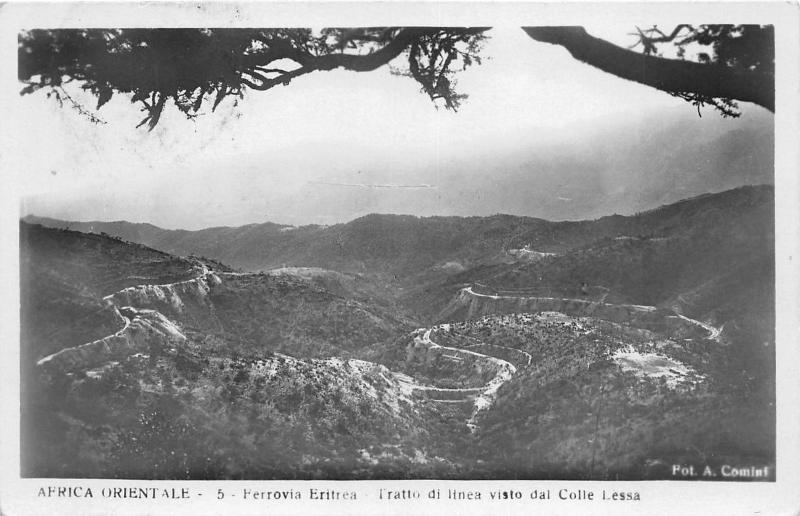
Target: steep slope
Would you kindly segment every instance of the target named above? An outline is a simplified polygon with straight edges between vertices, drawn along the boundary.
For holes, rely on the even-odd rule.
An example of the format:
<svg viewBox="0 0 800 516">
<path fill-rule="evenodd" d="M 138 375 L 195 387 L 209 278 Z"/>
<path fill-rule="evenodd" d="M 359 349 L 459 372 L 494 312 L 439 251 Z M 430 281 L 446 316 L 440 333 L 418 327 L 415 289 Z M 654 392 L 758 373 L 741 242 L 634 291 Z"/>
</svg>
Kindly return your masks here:
<svg viewBox="0 0 800 516">
<path fill-rule="evenodd" d="M 22 281 L 22 297 L 41 310 L 23 316 L 23 450 L 23 474 L 30 476 L 117 476 L 129 478 L 264 478 L 275 474 L 314 478 L 336 478 L 342 467 L 350 475 L 371 475 L 372 460 L 387 462 L 386 475 L 399 475 L 408 464 L 427 463 L 430 435 L 440 423 L 428 423 L 428 407 L 408 399 L 407 390 L 385 367 L 353 359 L 331 358 L 317 361 L 308 358 L 356 355 L 364 347 L 403 331 L 407 322 L 394 314 L 375 312 L 358 302 L 332 294 L 295 275 L 235 273 L 214 263 L 175 257 L 103 236 L 23 225 L 21 229 L 24 278 L 64 277 L 72 281 L 60 293 L 41 288 L 42 284 Z M 76 345 L 60 339 L 57 316 L 48 328 L 52 336 L 49 347 L 29 337 L 48 316 L 46 309 L 58 313 L 66 303 L 74 303 L 75 291 L 112 320 L 108 323 L 91 311 L 74 323 L 84 330 L 71 336 L 93 339 Z M 281 349 L 303 358 L 274 353 Z M 106 294 L 110 285 L 123 288 Z M 51 253 L 53 246 L 68 252 Z M 129 284 L 144 278 L 151 283 Z"/>
<path fill-rule="evenodd" d="M 771 348 L 760 347 L 744 355 L 741 347 L 725 345 L 715 329 L 676 316 L 676 324 L 651 329 L 640 327 L 638 320 L 608 321 L 599 310 L 592 317 L 540 311 L 475 317 L 463 322 L 445 323 L 419 331 L 376 349 L 374 359 L 407 375 L 395 375 L 408 385 L 411 392 L 461 422 L 471 433 L 451 459 L 466 467 L 466 478 L 565 479 L 671 479 L 670 464 L 703 462 L 718 471 L 722 465 L 748 461 L 770 468 L 768 478 L 774 478 L 774 410 L 769 369 L 742 368 L 745 361 L 756 357 L 764 363 L 774 359 Z"/>
<path fill-rule="evenodd" d="M 579 299 L 619 304 L 650 305 L 669 309 L 696 319 L 713 320 L 718 325 L 736 319 L 756 321 L 746 313 L 761 314 L 764 322 L 750 332 L 766 331 L 767 340 L 773 331 L 768 329 L 774 319 L 772 286 L 774 282 L 774 206 L 771 187 L 735 189 L 723 194 L 702 196 L 628 218 L 606 218 L 595 221 L 598 226 L 605 224 L 614 226 L 614 236 L 608 237 L 602 231 L 587 243 L 554 256 L 503 264 L 488 264 L 455 274 L 438 284 L 412 293 L 403 301 L 409 306 L 418 306 L 419 310 L 437 313 L 449 304 L 452 311 L 460 291 L 467 287 L 483 284 L 485 293 L 508 291 L 517 295 Z"/>
<path fill-rule="evenodd" d="M 39 359 L 61 349 L 92 342 L 90 349 L 109 344 L 103 337 L 113 334 L 124 340 L 139 332 L 147 320 L 163 330 L 162 317 L 177 325 L 179 331 L 202 335 L 210 347 L 222 345 L 241 351 L 281 351 L 303 357 L 357 354 L 360 348 L 383 340 L 413 327 L 412 321 L 397 313 L 329 292 L 308 278 L 281 271 L 271 274 L 235 273 L 214 263 L 173 257 L 138 245 L 124 243 L 109 237 L 32 226 L 22 223 L 21 246 L 23 257 L 23 348 Z M 51 277 L 68 282 L 58 292 L 50 288 Z M 71 316 L 73 304 L 83 311 L 63 324 L 62 318 Z M 64 251 L 54 254 L 52 247 L 57 245 Z M 113 274 L 125 279 L 110 279 Z M 177 280 L 158 284 L 163 279 Z"/>
<path fill-rule="evenodd" d="M 131 285 L 166 283 L 192 278 L 196 274 L 197 263 L 189 259 L 175 257 L 160 251 L 102 236 L 63 230 L 53 230 L 20 222 L 20 278 L 23 356 L 38 357 L 109 334 L 123 326 L 122 318 L 102 299 L 107 295 Z"/>
<path fill-rule="evenodd" d="M 24 476 L 166 479 L 251 479 L 404 477 L 411 470 L 416 475 L 433 475 L 438 467 L 445 471 L 453 466 L 437 456 L 444 455 L 449 444 L 437 445 L 437 433 L 450 433 L 426 404 L 416 402 L 385 367 L 357 360 L 302 360 L 282 355 L 238 357 L 193 351 L 190 347 L 179 347 L 173 352 L 154 358 L 145 354 L 132 355 L 78 377 L 66 384 L 41 384 L 41 391 L 27 410 L 26 453 L 23 458 Z"/>
<path fill-rule="evenodd" d="M 718 473 L 723 465 L 748 461 L 770 469 L 769 477 L 774 479 L 775 427 L 774 393 L 770 370 L 742 369 L 743 360 L 757 356 L 765 362 L 774 361 L 773 349 L 761 347 L 743 357 L 740 347 L 722 345 L 702 336 L 686 339 L 685 335 L 651 331 L 584 317 L 517 314 L 486 317 L 458 325 L 456 339 L 469 343 L 474 338 L 529 352 L 533 366 L 523 369 L 499 389 L 495 401 L 479 420 L 476 447 L 479 457 L 488 464 L 487 477 L 563 479 L 671 479 L 670 465 L 680 463 L 706 464 Z"/>
</svg>

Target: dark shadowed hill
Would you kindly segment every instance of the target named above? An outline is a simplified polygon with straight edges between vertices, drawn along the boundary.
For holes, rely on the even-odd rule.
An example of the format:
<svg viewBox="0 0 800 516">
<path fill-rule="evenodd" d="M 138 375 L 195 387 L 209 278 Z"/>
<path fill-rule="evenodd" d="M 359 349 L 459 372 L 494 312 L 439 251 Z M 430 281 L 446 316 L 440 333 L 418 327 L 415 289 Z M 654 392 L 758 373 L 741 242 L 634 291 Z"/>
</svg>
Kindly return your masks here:
<svg viewBox="0 0 800 516">
<path fill-rule="evenodd" d="M 607 288 L 611 300 L 648 304 L 684 303 L 677 297 L 713 283 L 721 285 L 719 277 L 736 274 L 736 270 L 764 270 L 758 267 L 748 269 L 748 264 L 769 263 L 773 252 L 773 186 L 748 186 L 713 194 L 705 194 L 631 216 L 612 215 L 589 221 L 557 222 L 507 215 L 484 217 L 418 217 L 402 215 L 369 215 L 344 224 L 326 227 L 318 226 L 291 227 L 267 223 L 231 228 L 223 227 L 194 231 L 164 230 L 151 225 L 120 222 L 73 223 L 32 217 L 27 218 L 50 226 L 109 233 L 180 255 L 195 254 L 214 258 L 247 270 L 265 270 L 284 267 L 317 267 L 340 272 L 317 276 L 334 290 L 344 288 L 361 299 L 399 301 L 423 318 L 434 317 L 462 285 L 480 281 L 501 288 L 543 287 L 575 290 L 582 282 Z M 699 304 L 697 308 L 683 306 L 688 312 L 708 314 Z M 767 270 L 764 281 L 771 277 Z"/>
<path fill-rule="evenodd" d="M 122 324 L 103 300 L 104 296 L 133 285 L 168 283 L 190 279 L 195 273 L 195 263 L 190 260 L 173 256 L 141 245 L 129 243 L 105 236 L 65 230 L 58 230 L 20 223 L 20 261 L 22 340 L 30 345 L 23 347 L 23 352 L 29 351 L 39 356 L 103 336 Z"/>
<path fill-rule="evenodd" d="M 694 318 L 729 324 L 726 331 L 747 333 L 771 341 L 774 337 L 774 203 L 772 187 L 748 187 L 713 195 L 700 196 L 631 217 L 607 217 L 590 224 L 596 229 L 584 244 L 551 256 L 508 263 L 485 264 L 453 275 L 436 284 L 409 293 L 404 302 L 422 312 L 432 313 L 448 304 L 461 289 L 470 285 L 482 285 L 488 293 L 517 291 L 522 295 L 580 298 L 611 303 L 629 303 L 664 307 Z M 439 313 L 438 317 L 448 318 L 448 313 Z"/>
<path fill-rule="evenodd" d="M 22 222 L 20 226 L 22 316 L 23 349 L 35 358 L 112 334 L 123 326 L 126 315 L 114 310 L 112 305 L 157 311 L 179 325 L 183 331 L 196 331 L 212 337 L 215 343 L 224 342 L 229 349 L 281 351 L 302 356 L 347 356 L 353 349 L 383 340 L 413 326 L 411 321 L 389 307 L 373 306 L 347 296 L 361 287 L 355 279 L 336 273 L 305 273 L 289 270 L 268 274 L 236 274 L 218 262 L 193 258 L 180 258 L 142 245 L 122 241 L 115 237 L 42 227 Z M 368 301 L 369 295 L 363 292 L 362 299 Z"/>
<path fill-rule="evenodd" d="M 345 224 L 295 227 L 266 223 L 235 227 L 217 227 L 197 231 L 167 230 L 150 225 L 124 222 L 69 222 L 30 216 L 24 220 L 50 226 L 98 233 L 102 232 L 179 255 L 193 254 L 211 257 L 247 270 L 262 270 L 285 266 L 319 267 L 346 272 L 378 272 L 412 277 L 428 271 L 455 272 L 481 264 L 509 260 L 508 251 L 528 246 L 537 251 L 558 253 L 585 245 L 602 238 L 634 234 L 643 235 L 664 231 L 677 225 L 703 224 L 709 213 L 730 211 L 743 202 L 759 203 L 772 196 L 771 186 L 742 188 L 693 198 L 634 216 L 609 216 L 590 221 L 552 222 L 534 218 L 503 215 L 484 217 L 419 217 L 404 215 L 368 215 Z"/>
<path fill-rule="evenodd" d="M 236 273 L 218 262 L 179 257 L 107 236 L 44 227 L 20 223 L 22 321 L 21 319 L 23 476 L 158 478 L 236 478 L 287 475 L 302 478 L 336 478 L 344 466 L 349 475 L 371 476 L 371 471 L 354 469 L 372 453 L 394 461 L 384 474 L 399 477 L 421 447 L 440 431 L 443 423 L 425 406 L 416 407 L 408 398 L 408 392 L 385 367 L 356 359 L 363 349 L 414 328 L 402 314 L 347 297 L 348 279 L 326 274 L 287 270 L 274 273 Z M 295 460 L 302 453 L 315 458 L 312 466 Z"/>
</svg>

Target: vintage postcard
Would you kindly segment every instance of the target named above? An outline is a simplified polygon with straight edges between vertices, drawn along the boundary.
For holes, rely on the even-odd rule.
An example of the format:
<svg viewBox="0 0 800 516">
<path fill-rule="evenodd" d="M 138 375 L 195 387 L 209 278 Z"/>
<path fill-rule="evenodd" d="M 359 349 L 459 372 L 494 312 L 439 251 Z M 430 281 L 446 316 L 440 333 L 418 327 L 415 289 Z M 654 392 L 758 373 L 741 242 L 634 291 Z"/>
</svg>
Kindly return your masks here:
<svg viewBox="0 0 800 516">
<path fill-rule="evenodd" d="M 781 3 L 56 3 L 11 3 L 0 6 L 4 79 L 3 221 L 4 349 L 2 514 L 239 514 L 579 513 L 797 514 L 798 483 L 798 277 L 798 5 Z"/>
</svg>

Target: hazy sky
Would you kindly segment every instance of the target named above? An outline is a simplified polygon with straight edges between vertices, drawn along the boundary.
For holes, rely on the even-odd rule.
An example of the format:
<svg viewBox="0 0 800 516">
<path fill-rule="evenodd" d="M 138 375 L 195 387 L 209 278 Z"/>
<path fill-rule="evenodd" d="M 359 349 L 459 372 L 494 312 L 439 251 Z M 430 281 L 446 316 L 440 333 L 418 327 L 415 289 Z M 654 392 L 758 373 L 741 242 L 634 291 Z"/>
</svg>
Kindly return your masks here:
<svg viewBox="0 0 800 516">
<path fill-rule="evenodd" d="M 166 111 L 153 133 L 134 128 L 144 115 L 123 96 L 116 96 L 97 113 L 107 124 L 95 125 L 66 106 L 61 108 L 42 91 L 18 99 L 19 145 L 21 184 L 27 199 L 22 212 L 73 220 L 127 220 L 188 229 L 269 221 L 295 224 L 341 222 L 372 211 L 420 214 L 468 214 L 464 202 L 456 206 L 440 194 L 461 177 L 480 174 L 484 165 L 523 150 L 532 152 L 565 143 L 578 147 L 605 129 L 642 125 L 666 110 L 680 111 L 689 123 L 704 123 L 690 106 L 661 92 L 604 73 L 572 59 L 563 48 L 535 42 L 516 27 L 493 28 L 482 55 L 489 59 L 459 75 L 457 91 L 471 95 L 457 113 L 436 109 L 411 78 L 392 76 L 387 67 L 368 73 L 337 71 L 313 73 L 267 92 L 248 91 L 235 109 L 228 99 L 218 109 L 191 122 L 173 108 Z M 624 41 L 629 27 L 587 28 L 594 34 Z M 506 211 L 502 205 L 480 206 L 480 197 L 466 203 L 478 214 Z M 395 189 L 369 187 L 386 184 L 428 187 Z M 501 182 L 504 169 L 493 171 Z M 532 205 L 530 215 L 539 214 Z"/>
</svg>

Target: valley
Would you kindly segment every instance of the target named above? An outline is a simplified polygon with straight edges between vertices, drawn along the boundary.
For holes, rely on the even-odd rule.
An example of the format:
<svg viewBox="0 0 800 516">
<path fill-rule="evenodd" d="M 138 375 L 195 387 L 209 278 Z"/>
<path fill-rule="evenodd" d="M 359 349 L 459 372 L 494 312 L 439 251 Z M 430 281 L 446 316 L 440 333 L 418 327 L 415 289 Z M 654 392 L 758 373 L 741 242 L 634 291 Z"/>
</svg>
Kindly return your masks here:
<svg viewBox="0 0 800 516">
<path fill-rule="evenodd" d="M 748 459 L 774 467 L 774 259 L 772 188 L 747 187 L 692 199 L 633 216 L 564 223 L 506 216 L 461 219 L 370 216 L 339 227 L 255 228 L 257 247 L 242 238 L 235 250 L 198 245 L 181 257 L 111 233 L 97 234 L 65 229 L 73 223 L 29 220 L 20 222 L 22 315 L 23 427 L 24 476 L 199 479 L 284 478 L 351 479 L 425 478 L 668 479 L 672 463 L 729 464 Z M 210 229 L 174 241 L 195 242 L 216 231 L 215 242 L 236 229 Z M 114 223 L 120 235 L 136 235 L 126 223 Z"/>
</svg>

